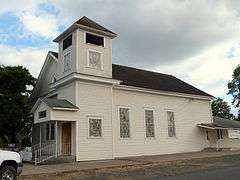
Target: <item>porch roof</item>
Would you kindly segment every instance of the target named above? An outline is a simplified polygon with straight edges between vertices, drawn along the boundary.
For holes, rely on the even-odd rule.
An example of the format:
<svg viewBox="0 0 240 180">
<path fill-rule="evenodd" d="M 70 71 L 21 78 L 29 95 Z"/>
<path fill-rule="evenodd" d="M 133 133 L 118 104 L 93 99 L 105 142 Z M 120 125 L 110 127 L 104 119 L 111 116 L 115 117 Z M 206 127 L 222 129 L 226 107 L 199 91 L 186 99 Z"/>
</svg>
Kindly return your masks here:
<svg viewBox="0 0 240 180">
<path fill-rule="evenodd" d="M 223 118 L 217 117 L 213 117 L 213 122 L 211 123 L 203 123 L 196 125 L 199 127 L 209 129 L 225 129 L 229 130 L 232 129 L 236 129 L 240 130 L 240 123 L 239 121 L 231 120 Z"/>
<path fill-rule="evenodd" d="M 57 108 L 70 109 L 76 110 L 80 109 L 78 107 L 74 105 L 70 102 L 64 99 L 56 99 L 50 98 L 46 98 L 41 101 L 45 102 L 49 107 L 53 108 Z"/>
</svg>

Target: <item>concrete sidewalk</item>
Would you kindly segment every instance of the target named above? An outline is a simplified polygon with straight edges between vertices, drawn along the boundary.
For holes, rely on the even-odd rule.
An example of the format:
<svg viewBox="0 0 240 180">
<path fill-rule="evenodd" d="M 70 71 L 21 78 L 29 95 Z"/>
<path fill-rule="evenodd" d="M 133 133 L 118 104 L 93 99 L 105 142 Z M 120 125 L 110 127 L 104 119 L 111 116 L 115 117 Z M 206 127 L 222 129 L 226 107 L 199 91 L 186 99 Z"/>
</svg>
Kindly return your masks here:
<svg viewBox="0 0 240 180">
<path fill-rule="evenodd" d="M 164 162 L 168 162 L 186 160 L 206 158 L 217 157 L 240 154 L 240 150 L 236 151 L 232 151 L 212 152 L 201 152 L 183 153 L 166 155 L 146 156 L 131 157 L 125 158 L 121 158 L 114 160 L 95 161 L 83 162 L 77 162 L 57 164 L 45 165 L 41 165 L 35 166 L 31 164 L 24 164 L 23 171 L 19 179 L 33 179 L 38 178 L 42 176 L 44 177 L 53 175 L 57 175 L 69 173 L 95 171 L 93 170 L 109 169 L 129 167 L 135 167 L 147 165 L 152 164 L 159 164 Z"/>
</svg>

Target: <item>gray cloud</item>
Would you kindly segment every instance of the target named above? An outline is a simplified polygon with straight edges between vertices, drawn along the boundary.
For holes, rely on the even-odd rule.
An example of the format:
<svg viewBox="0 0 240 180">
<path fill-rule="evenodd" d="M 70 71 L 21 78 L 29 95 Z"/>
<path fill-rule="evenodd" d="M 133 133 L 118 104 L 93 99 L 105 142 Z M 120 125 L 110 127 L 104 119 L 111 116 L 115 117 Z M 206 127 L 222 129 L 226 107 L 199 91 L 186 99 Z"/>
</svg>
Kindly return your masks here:
<svg viewBox="0 0 240 180">
<path fill-rule="evenodd" d="M 149 1 L 145 0 L 141 1 L 134 0 L 128 1 L 115 0 L 95 1 L 58 1 L 53 1 L 53 3 L 60 11 L 61 22 L 72 22 L 76 20 L 81 16 L 85 15 L 91 18 L 117 32 L 120 36 L 113 42 L 113 60 L 118 63 L 139 66 L 149 67 L 149 68 L 166 63 L 170 64 L 178 62 L 197 54 L 214 45 L 221 42 L 235 37 L 239 30 L 238 6 L 236 5 L 237 1 L 181 1 L 177 0 L 169 1 Z"/>
</svg>

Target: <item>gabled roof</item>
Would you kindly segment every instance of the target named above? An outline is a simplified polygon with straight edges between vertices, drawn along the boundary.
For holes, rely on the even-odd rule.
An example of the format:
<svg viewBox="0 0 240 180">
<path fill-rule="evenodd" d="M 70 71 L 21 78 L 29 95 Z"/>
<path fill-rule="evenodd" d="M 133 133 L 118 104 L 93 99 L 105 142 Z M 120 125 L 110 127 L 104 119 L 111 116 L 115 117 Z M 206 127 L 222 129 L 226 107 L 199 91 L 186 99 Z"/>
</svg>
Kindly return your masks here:
<svg viewBox="0 0 240 180">
<path fill-rule="evenodd" d="M 177 78 L 171 75 L 148 71 L 125 66 L 113 64 L 112 67 L 112 75 L 114 79 L 120 80 L 122 81 L 121 85 L 131 86 L 156 90 L 171 92 L 188 94 L 195 95 L 212 97 L 212 96 Z"/>
<path fill-rule="evenodd" d="M 47 106 L 48 106 L 53 109 L 68 110 L 70 110 L 75 111 L 79 109 L 79 108 L 67 100 L 63 99 L 46 98 L 39 98 L 31 110 L 31 113 L 35 113 L 34 112 L 43 101 Z"/>
<path fill-rule="evenodd" d="M 46 98 L 41 100 L 46 103 L 49 107 L 54 108 L 62 108 L 73 109 L 77 109 L 75 110 L 79 109 L 78 107 L 74 105 L 70 102 L 64 99 L 58 99 L 50 98 Z"/>
<path fill-rule="evenodd" d="M 113 38 L 117 36 L 117 34 L 102 26 L 94 21 L 90 19 L 85 16 L 84 16 L 78 20 L 74 23 L 62 33 L 56 38 L 52 41 L 57 42 L 59 41 L 63 38 L 68 35 L 72 32 L 78 28 L 82 28 L 81 29 L 96 33 L 108 36 L 112 38 Z"/>
<path fill-rule="evenodd" d="M 210 129 L 240 129 L 240 122 L 235 120 L 231 120 L 223 118 L 217 117 L 213 117 L 213 122 L 211 123 L 202 123 L 197 126 Z"/>
<path fill-rule="evenodd" d="M 31 99 L 34 101 L 36 101 L 38 97 L 38 92 L 39 94 L 38 89 L 39 91 L 40 82 L 41 82 L 43 77 L 46 72 L 46 70 L 48 67 L 50 62 L 53 60 L 56 62 L 58 61 L 58 54 L 57 52 L 49 51 L 46 57 L 43 65 L 37 79 L 37 82 L 33 90 L 33 92 L 31 96 Z"/>
<path fill-rule="evenodd" d="M 77 21 L 74 23 L 81 25 L 89 27 L 103 31 L 111 33 L 116 35 L 115 33 L 111 31 L 97 23 L 90 19 L 85 16 L 84 16 Z"/>
</svg>

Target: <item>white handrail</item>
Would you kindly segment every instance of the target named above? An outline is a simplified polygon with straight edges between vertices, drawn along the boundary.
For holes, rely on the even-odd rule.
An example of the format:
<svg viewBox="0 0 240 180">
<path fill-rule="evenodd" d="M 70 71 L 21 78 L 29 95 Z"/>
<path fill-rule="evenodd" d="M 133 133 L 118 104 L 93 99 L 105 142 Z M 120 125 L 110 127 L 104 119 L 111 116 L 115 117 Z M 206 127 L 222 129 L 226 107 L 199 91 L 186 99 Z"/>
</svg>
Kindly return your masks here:
<svg viewBox="0 0 240 180">
<path fill-rule="evenodd" d="M 47 160 L 55 156 L 56 156 L 56 147 L 55 142 L 51 141 L 51 142 L 46 143 L 43 145 L 41 145 L 41 149 L 39 144 L 39 148 L 34 150 L 33 153 L 34 151 L 35 159 L 35 165 L 37 165 L 37 164 Z M 38 147 L 37 145 L 36 147 Z"/>
</svg>

